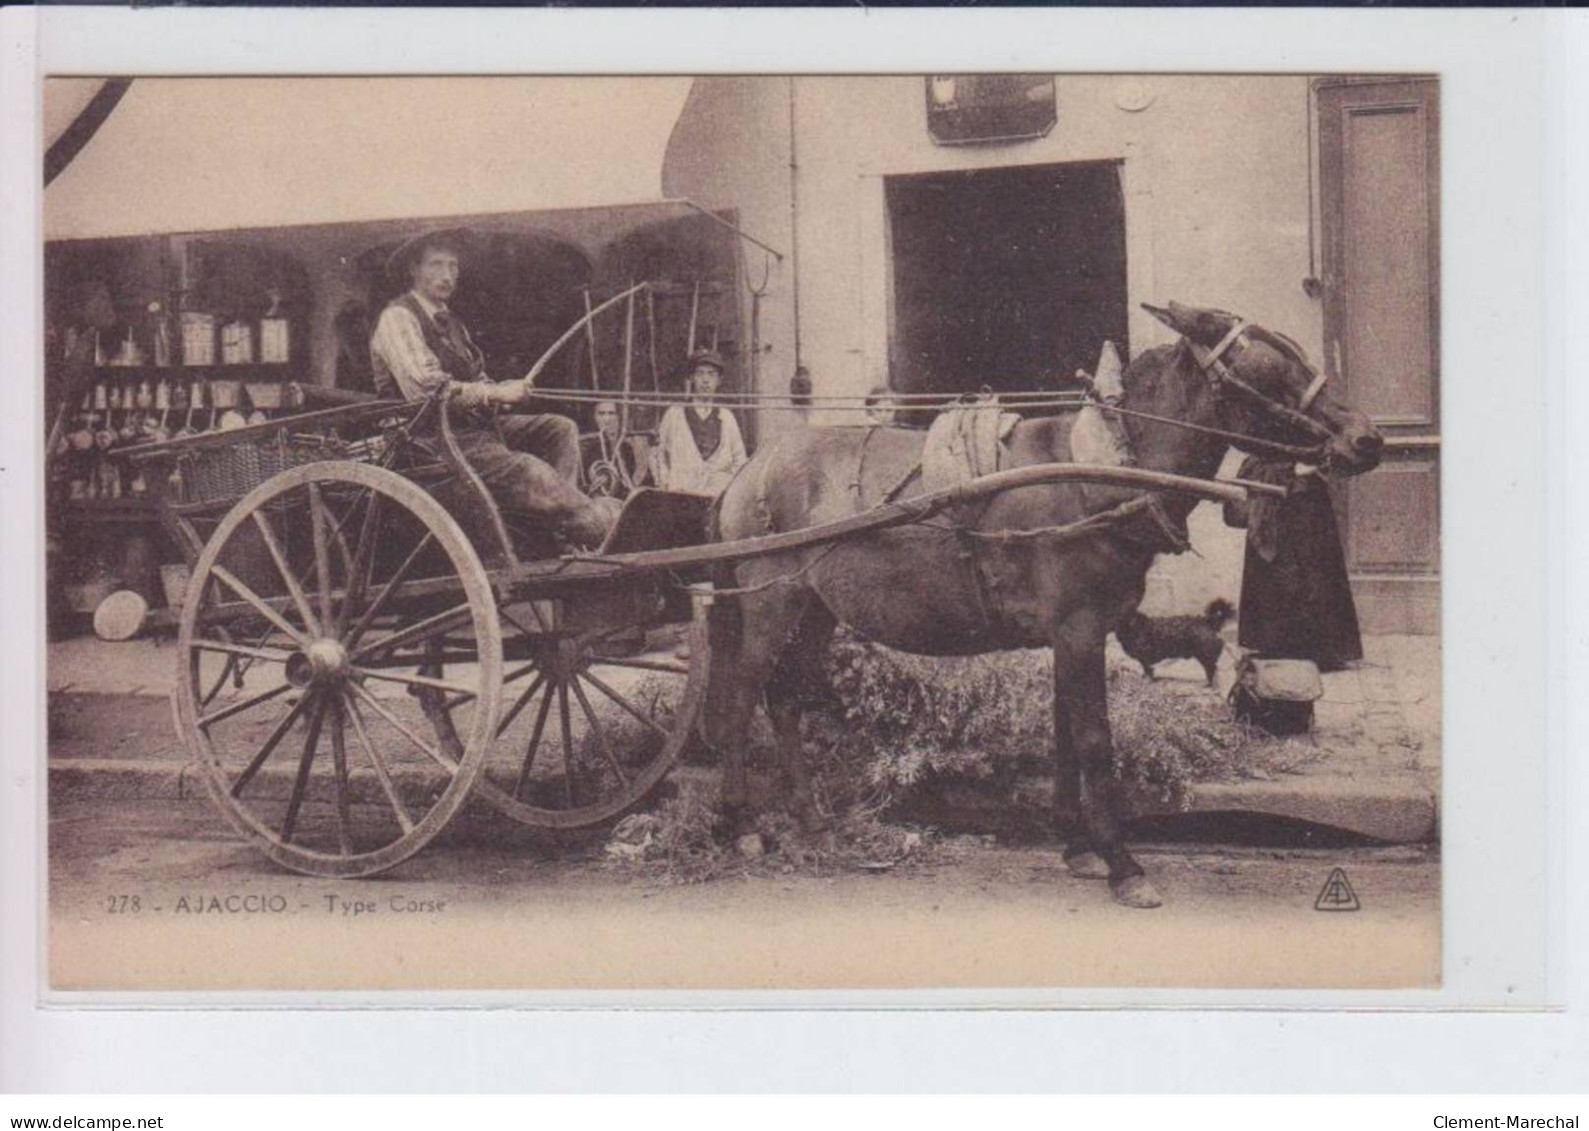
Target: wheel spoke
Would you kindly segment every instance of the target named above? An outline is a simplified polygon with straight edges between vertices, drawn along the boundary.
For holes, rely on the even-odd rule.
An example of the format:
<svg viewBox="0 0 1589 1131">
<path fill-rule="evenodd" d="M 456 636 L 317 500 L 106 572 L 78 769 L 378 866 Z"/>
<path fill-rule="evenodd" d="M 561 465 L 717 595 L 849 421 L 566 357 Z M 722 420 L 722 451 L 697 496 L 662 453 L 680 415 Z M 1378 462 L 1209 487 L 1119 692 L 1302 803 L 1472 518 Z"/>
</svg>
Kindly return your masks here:
<svg viewBox="0 0 1589 1131">
<path fill-rule="evenodd" d="M 665 740 L 670 737 L 669 732 L 652 718 L 644 713 L 604 681 L 588 672 L 581 672 L 579 677 L 589 683 L 627 713 Z"/>
<path fill-rule="evenodd" d="M 590 664 L 656 672 L 684 676 L 689 675 L 689 669 L 685 664 L 629 658 L 618 658 L 591 656 Z"/>
<path fill-rule="evenodd" d="M 471 607 L 467 602 L 430 616 L 388 636 L 368 643 L 352 652 L 350 659 L 356 662 L 376 652 L 392 650 L 405 645 L 427 640 L 455 627 L 460 621 L 471 616 Z"/>
<path fill-rule="evenodd" d="M 500 738 L 527 705 L 537 692 L 545 684 L 547 677 L 542 672 L 515 701 L 509 709 L 503 716 L 496 730 L 496 737 Z M 444 705 L 444 709 L 451 711 L 451 705 Z"/>
<path fill-rule="evenodd" d="M 343 601 L 337 616 L 336 629 L 339 634 L 346 626 L 348 611 L 362 600 L 368 581 L 367 575 L 373 566 L 375 537 L 382 496 L 372 490 L 360 530 L 359 539 Z"/>
<path fill-rule="evenodd" d="M 344 713 L 340 696 L 332 696 L 330 700 L 331 734 L 336 800 L 336 813 L 339 850 L 343 856 L 353 855 L 353 847 L 350 836 L 349 796 Z"/>
<path fill-rule="evenodd" d="M 197 726 L 203 730 L 215 724 L 274 698 L 289 690 L 291 684 L 283 683 L 275 687 L 226 706 L 202 716 L 197 721 Z"/>
<path fill-rule="evenodd" d="M 296 829 L 296 825 L 303 799 L 306 793 L 312 767 L 317 752 L 320 733 L 326 711 L 326 704 L 323 698 L 317 697 L 315 708 L 309 723 L 302 754 L 281 831 L 281 839 L 284 844 L 290 844 Z"/>
<path fill-rule="evenodd" d="M 531 673 L 539 671 L 539 665 L 533 662 L 503 676 L 502 682 L 504 687 L 518 680 Z M 450 697 L 442 702 L 442 708 L 449 713 L 469 699 L 477 697 L 471 692 Z M 499 727 L 498 734 L 499 735 L 505 727 Z M 544 675 L 537 678 L 544 679 Z"/>
<path fill-rule="evenodd" d="M 263 617 L 301 646 L 307 646 L 308 640 L 304 633 L 291 625 L 275 608 L 227 570 L 218 564 L 212 564 L 211 569 L 212 574 L 258 612 Z"/>
<path fill-rule="evenodd" d="M 465 700 L 478 697 L 478 691 L 456 682 L 423 675 L 397 672 L 388 670 L 357 667 L 350 667 L 353 675 L 385 682 L 399 683 L 411 687 L 420 687 L 449 692 Z"/>
<path fill-rule="evenodd" d="M 375 773 L 378 780 L 392 807 L 399 824 L 406 835 L 414 829 L 414 823 L 402 801 L 391 778 L 388 769 L 369 738 L 358 704 L 352 697 L 344 694 L 343 704 L 358 740 Z"/>
<path fill-rule="evenodd" d="M 427 532 L 425 536 L 394 573 L 351 631 L 344 642 L 344 646 L 350 649 L 355 647 L 376 616 L 380 613 L 396 590 L 406 579 L 407 575 L 423 552 L 434 539 L 434 533 Z"/>
<path fill-rule="evenodd" d="M 572 689 L 587 720 L 602 755 L 619 779 L 625 790 L 630 786 L 630 778 L 623 768 L 611 746 L 603 727 L 591 707 L 588 697 L 580 683 L 576 679 L 570 681 Z"/>
<path fill-rule="evenodd" d="M 502 681 L 504 686 L 514 682 L 533 672 L 539 672 L 541 666 L 536 662 L 531 662 L 505 674 Z"/>
<path fill-rule="evenodd" d="M 190 643 L 192 647 L 199 650 L 215 652 L 284 664 L 289 658 L 290 654 L 284 651 L 247 646 L 203 638 L 195 638 Z"/>
<path fill-rule="evenodd" d="M 308 632 L 320 636 L 323 632 L 320 622 L 311 610 L 307 597 L 296 574 L 291 570 L 263 508 L 254 510 L 251 516 L 303 621 Z"/>
<path fill-rule="evenodd" d="M 332 624 L 332 585 L 326 512 L 318 484 L 312 480 L 307 485 L 310 504 L 314 550 L 318 585 L 320 623 L 328 625 Z"/>
<path fill-rule="evenodd" d="M 564 794 L 566 806 L 571 809 L 575 807 L 573 776 L 575 762 L 571 730 L 571 724 L 567 685 L 561 681 L 558 685 L 558 702 L 564 758 Z"/>
<path fill-rule="evenodd" d="M 238 689 L 242 689 L 244 677 L 251 663 L 235 657 L 228 657 L 218 677 L 207 693 L 202 694 L 199 701 L 200 706 L 207 707 L 221 691 L 229 678 L 234 680 L 235 685 Z M 257 638 L 253 646 L 261 649 L 276 631 L 271 626 Z M 228 637 L 225 628 L 217 626 L 216 630 L 224 637 Z"/>
<path fill-rule="evenodd" d="M 498 614 L 503 621 L 518 631 L 521 636 L 528 638 L 538 634 L 529 631 L 514 617 L 504 609 L 500 609 Z M 546 625 L 545 620 L 540 611 L 538 602 L 530 601 L 531 612 L 540 628 L 542 634 L 550 631 Z"/>
<path fill-rule="evenodd" d="M 232 784 L 229 791 L 232 798 L 239 798 L 243 790 L 261 768 L 304 711 L 313 704 L 317 696 L 312 691 L 294 703 L 286 714 L 278 723 L 254 757 Z"/>
<path fill-rule="evenodd" d="M 516 798 L 521 797 L 528 781 L 550 711 L 554 696 L 550 686 L 542 700 L 512 796 Z"/>
<path fill-rule="evenodd" d="M 458 764 L 445 756 L 442 752 L 423 740 L 410 728 L 398 719 L 368 691 L 356 682 L 351 682 L 347 685 L 390 725 L 450 774 L 457 774 Z"/>
</svg>

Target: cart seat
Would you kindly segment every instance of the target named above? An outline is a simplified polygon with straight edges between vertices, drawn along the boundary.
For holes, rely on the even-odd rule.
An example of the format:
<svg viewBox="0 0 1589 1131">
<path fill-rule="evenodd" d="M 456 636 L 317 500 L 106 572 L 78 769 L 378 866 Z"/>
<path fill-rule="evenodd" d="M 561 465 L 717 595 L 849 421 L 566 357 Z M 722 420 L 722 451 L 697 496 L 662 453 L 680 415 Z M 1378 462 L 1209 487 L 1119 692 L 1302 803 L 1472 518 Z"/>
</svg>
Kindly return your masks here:
<svg viewBox="0 0 1589 1131">
<path fill-rule="evenodd" d="M 607 554 L 669 549 L 701 545 L 711 540 L 707 526 L 708 514 L 714 501 L 712 495 L 641 487 L 628 497 L 616 522 L 598 551 Z"/>
</svg>

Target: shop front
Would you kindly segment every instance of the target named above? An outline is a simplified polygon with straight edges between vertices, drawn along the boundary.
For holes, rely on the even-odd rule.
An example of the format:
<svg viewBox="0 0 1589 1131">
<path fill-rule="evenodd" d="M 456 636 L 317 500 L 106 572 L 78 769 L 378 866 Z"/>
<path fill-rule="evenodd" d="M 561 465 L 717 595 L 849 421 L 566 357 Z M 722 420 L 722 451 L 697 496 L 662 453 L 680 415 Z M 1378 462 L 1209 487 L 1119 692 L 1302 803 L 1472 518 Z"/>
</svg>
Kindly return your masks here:
<svg viewBox="0 0 1589 1131">
<path fill-rule="evenodd" d="M 696 80 L 668 147 L 663 190 L 737 212 L 743 225 L 791 248 L 793 265 L 759 301 L 762 393 L 780 393 L 797 367 L 808 370 L 817 394 L 862 397 L 875 388 L 944 394 L 1054 387 L 1095 366 L 1106 341 L 1127 357 L 1170 339 L 1140 304 L 1172 300 L 1230 310 L 1296 339 L 1348 399 L 1363 401 L 1390 436 L 1393 455 L 1381 469 L 1343 486 L 1337 496 L 1355 592 L 1370 631 L 1438 631 L 1438 217 L 1436 83 L 1428 78 L 1324 79 L 1305 76 L 1031 75 L 709 78 Z M 1239 590 L 1243 538 L 1205 506 L 1193 515 L 1193 537 L 1202 559 L 1162 559 L 1150 582 L 1149 605 L 1186 611 Z M 759 424 L 764 435 L 794 424 L 787 413 L 769 412 Z"/>
<path fill-rule="evenodd" d="M 728 218 L 660 194 L 660 158 L 688 81 L 372 80 L 137 80 L 46 191 L 45 425 L 52 437 L 49 489 L 51 599 L 59 629 L 79 628 L 110 591 L 130 588 L 157 612 L 179 593 L 187 548 L 159 518 L 170 491 L 182 491 L 181 467 L 130 463 L 123 453 L 154 440 L 261 425 L 340 398 L 374 394 L 368 346 L 374 321 L 403 285 L 386 273 L 391 251 L 422 230 L 463 227 L 471 234 L 464 278 L 454 305 L 498 377 L 519 377 L 586 313 L 641 281 L 651 285 L 590 323 L 541 374 L 549 405 L 591 428 L 591 402 L 557 404 L 555 390 L 677 390 L 691 349 L 715 346 L 736 370 L 743 363 L 738 238 Z M 412 111 L 447 106 L 453 126 L 432 136 L 407 127 Z M 61 119 L 82 113 L 86 79 L 59 88 Z M 625 423 L 636 434 L 655 427 L 655 406 L 638 406 Z"/>
</svg>

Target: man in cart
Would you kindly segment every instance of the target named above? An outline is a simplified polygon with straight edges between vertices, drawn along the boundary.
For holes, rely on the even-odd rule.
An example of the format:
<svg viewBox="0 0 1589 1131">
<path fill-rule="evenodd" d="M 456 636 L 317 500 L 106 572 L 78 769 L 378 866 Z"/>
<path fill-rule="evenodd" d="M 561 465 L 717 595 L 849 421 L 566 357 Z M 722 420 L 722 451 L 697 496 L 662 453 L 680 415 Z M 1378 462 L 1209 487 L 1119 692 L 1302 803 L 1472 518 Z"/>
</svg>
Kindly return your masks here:
<svg viewBox="0 0 1589 1131">
<path fill-rule="evenodd" d="M 580 451 L 577 425 L 564 415 L 516 412 L 530 394 L 524 380 L 494 381 L 484 371 L 484 357 L 463 324 L 448 307 L 459 281 L 461 259 L 469 233 L 457 229 L 426 232 L 402 244 L 389 258 L 386 269 L 395 282 L 407 282 L 408 290 L 388 303 L 378 320 L 370 345 L 376 388 L 384 395 L 398 395 L 410 400 L 426 397 L 451 381 L 454 431 L 461 451 L 501 508 L 545 520 L 562 540 L 582 548 L 598 545 L 614 521 L 617 509 L 613 499 L 592 500 L 579 491 Z"/>
</svg>

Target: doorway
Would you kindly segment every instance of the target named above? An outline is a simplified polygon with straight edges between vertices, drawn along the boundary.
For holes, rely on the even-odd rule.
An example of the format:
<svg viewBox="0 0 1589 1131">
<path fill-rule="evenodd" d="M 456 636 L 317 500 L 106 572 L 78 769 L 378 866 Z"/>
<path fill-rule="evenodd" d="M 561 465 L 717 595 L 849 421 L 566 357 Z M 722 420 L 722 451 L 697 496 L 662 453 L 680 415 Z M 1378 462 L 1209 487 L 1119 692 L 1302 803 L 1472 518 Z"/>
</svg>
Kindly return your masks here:
<svg viewBox="0 0 1589 1131">
<path fill-rule="evenodd" d="M 1078 368 L 1091 372 L 1107 339 L 1129 357 L 1124 200 L 1118 161 L 975 170 L 890 177 L 885 182 L 893 274 L 890 368 L 893 388 L 906 393 L 960 393 L 987 388 L 997 391 L 1044 388 L 1068 380 Z"/>
</svg>

